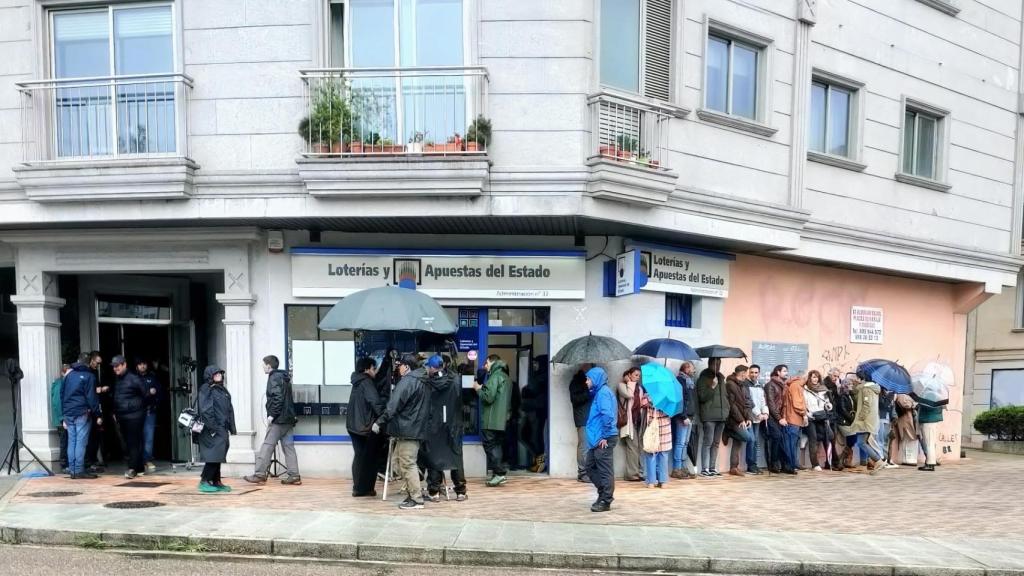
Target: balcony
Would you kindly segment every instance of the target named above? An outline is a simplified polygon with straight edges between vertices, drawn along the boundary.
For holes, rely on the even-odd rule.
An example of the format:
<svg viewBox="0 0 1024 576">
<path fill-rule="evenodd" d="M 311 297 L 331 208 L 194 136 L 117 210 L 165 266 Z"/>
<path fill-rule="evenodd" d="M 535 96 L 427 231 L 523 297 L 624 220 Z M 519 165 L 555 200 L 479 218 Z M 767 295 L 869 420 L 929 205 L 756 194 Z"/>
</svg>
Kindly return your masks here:
<svg viewBox="0 0 1024 576">
<path fill-rule="evenodd" d="M 321 196 L 414 196 L 422 194 L 460 196 L 481 194 L 488 173 L 487 148 L 490 138 L 490 121 L 486 118 L 487 74 L 483 67 L 442 67 L 329 69 L 299 71 L 305 87 L 306 114 L 299 122 L 298 131 L 303 141 L 302 157 L 298 160 L 300 176 L 311 194 Z"/>
<path fill-rule="evenodd" d="M 665 203 L 673 190 L 678 176 L 665 166 L 665 142 L 670 119 L 678 112 L 643 98 L 613 93 L 604 92 L 590 96 L 588 102 L 591 112 L 591 154 L 587 161 L 592 171 L 587 190 L 592 196 L 632 204 L 648 205 Z"/>
<path fill-rule="evenodd" d="M 193 174 L 196 168 L 188 153 L 188 111 L 193 79 L 181 74 L 147 74 L 104 77 L 42 80 L 20 83 L 22 121 L 23 165 L 15 168 L 16 177 L 30 199 L 42 201 L 60 201 L 122 199 L 169 199 L 186 198 L 191 195 Z"/>
</svg>

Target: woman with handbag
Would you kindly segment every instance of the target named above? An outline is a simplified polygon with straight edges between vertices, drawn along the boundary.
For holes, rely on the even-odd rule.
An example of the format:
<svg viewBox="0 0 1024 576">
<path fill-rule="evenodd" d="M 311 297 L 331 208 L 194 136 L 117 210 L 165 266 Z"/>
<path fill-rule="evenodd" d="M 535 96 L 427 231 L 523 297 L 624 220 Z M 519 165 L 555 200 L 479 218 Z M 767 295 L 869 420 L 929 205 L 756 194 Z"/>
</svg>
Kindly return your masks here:
<svg viewBox="0 0 1024 576">
<path fill-rule="evenodd" d="M 636 391 L 640 387 L 639 382 L 641 372 L 638 367 L 633 367 L 623 373 L 623 380 L 617 385 L 618 404 L 618 411 L 625 414 L 625 425 L 620 428 L 619 437 L 625 453 L 625 480 L 637 482 L 643 481 L 640 471 L 640 449 L 639 442 L 640 436 L 637 423 L 633 416 Z"/>
<path fill-rule="evenodd" d="M 807 408 L 807 423 L 804 428 L 808 441 L 807 448 L 810 462 L 814 471 L 822 471 L 818 454 L 819 443 L 824 449 L 826 466 L 831 467 L 832 457 L 831 453 L 832 445 L 831 420 L 830 415 L 834 409 L 829 398 L 829 391 L 822 378 L 821 374 L 817 370 L 813 370 L 808 373 L 804 386 L 803 394 Z"/>
<path fill-rule="evenodd" d="M 233 407 L 230 394 L 225 387 L 225 371 L 214 365 L 209 365 L 204 372 L 204 384 L 200 387 L 198 397 L 198 413 L 202 426 L 196 441 L 199 446 L 200 457 L 204 464 L 198 490 L 203 493 L 217 493 L 230 492 L 231 488 L 223 484 L 221 474 L 221 464 L 225 462 L 229 447 L 229 436 L 236 434 Z"/>
<path fill-rule="evenodd" d="M 642 396 L 641 405 L 645 414 L 644 420 L 646 425 L 643 435 L 643 445 L 645 469 L 645 477 L 648 488 L 661 487 L 668 482 L 670 465 L 669 458 L 672 448 L 672 430 L 670 417 L 653 405 L 648 394 L 644 393 Z"/>
</svg>

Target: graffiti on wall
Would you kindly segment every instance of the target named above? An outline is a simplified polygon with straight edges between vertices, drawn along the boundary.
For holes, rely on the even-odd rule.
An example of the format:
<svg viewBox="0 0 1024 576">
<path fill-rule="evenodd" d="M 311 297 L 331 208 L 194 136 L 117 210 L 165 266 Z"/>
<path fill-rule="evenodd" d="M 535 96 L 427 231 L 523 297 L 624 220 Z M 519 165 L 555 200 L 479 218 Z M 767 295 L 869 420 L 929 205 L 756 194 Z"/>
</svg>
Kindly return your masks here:
<svg viewBox="0 0 1024 576">
<path fill-rule="evenodd" d="M 765 283 L 759 293 L 764 326 L 770 331 L 780 326 L 799 328 L 803 330 L 816 330 L 821 337 L 841 341 L 848 341 L 851 307 L 866 302 L 868 290 L 866 286 L 853 284 L 845 285 L 837 289 L 832 285 L 826 286 L 817 282 L 805 282 L 791 288 L 773 283 Z"/>
</svg>

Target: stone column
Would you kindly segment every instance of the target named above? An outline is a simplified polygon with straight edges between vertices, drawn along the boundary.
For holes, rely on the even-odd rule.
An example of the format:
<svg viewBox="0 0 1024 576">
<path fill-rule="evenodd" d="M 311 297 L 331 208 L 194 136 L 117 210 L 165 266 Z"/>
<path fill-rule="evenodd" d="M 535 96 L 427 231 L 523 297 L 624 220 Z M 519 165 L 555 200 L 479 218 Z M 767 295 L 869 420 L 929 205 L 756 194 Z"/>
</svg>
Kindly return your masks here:
<svg viewBox="0 0 1024 576">
<path fill-rule="evenodd" d="M 59 444 L 50 420 L 50 404 L 49 387 L 61 368 L 61 349 L 59 312 L 66 302 L 61 298 L 45 294 L 41 287 L 28 282 L 24 293 L 10 296 L 12 303 L 17 307 L 19 360 L 24 377 L 20 385 L 20 397 L 19 418 L 23 442 L 41 459 L 49 464 L 58 460 Z M 36 277 L 45 283 L 52 279 L 47 275 L 40 274 Z M 23 464 L 31 457 L 22 449 L 21 457 Z"/>
<path fill-rule="evenodd" d="M 254 376 L 252 354 L 252 308 L 256 300 L 254 295 L 246 293 L 225 293 L 216 295 L 216 300 L 224 306 L 225 345 L 226 355 L 224 368 L 227 374 L 227 388 L 231 394 L 234 410 L 237 435 L 231 439 L 231 446 L 228 456 L 228 463 L 240 465 L 252 465 L 255 461 L 254 449 L 253 380 Z"/>
<path fill-rule="evenodd" d="M 797 0 L 797 15 L 794 54 L 793 98 L 791 125 L 790 205 L 795 208 L 802 208 L 807 158 L 808 120 L 809 113 L 812 70 L 810 59 L 811 31 L 816 22 L 816 10 L 817 0 Z"/>
</svg>

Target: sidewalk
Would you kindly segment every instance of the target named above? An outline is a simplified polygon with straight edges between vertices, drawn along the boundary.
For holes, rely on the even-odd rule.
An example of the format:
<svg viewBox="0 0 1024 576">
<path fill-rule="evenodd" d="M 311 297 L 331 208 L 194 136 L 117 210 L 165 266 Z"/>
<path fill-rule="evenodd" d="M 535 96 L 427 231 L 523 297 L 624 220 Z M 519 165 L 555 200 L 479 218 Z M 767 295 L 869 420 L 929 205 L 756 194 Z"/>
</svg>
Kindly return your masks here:
<svg viewBox="0 0 1024 576">
<path fill-rule="evenodd" d="M 973 575 L 1024 574 L 1024 505 L 1019 496 L 1024 459 L 971 453 L 972 459 L 928 474 L 909 469 L 889 470 L 874 476 L 845 473 L 802 474 L 797 478 L 730 478 L 674 482 L 661 491 L 620 482 L 613 512 L 595 515 L 586 510 L 593 498 L 592 487 L 564 480 L 511 478 L 508 486 L 490 490 L 472 481 L 469 502 L 430 504 L 424 510 L 398 511 L 396 496 L 389 502 L 349 498 L 350 484 L 339 480 L 310 480 L 302 487 L 267 486 L 251 488 L 236 480 L 231 495 L 205 496 L 194 493 L 196 478 L 177 475 L 147 476 L 144 481 L 166 483 L 155 487 L 123 487 L 124 479 L 108 477 L 97 481 L 73 481 L 57 478 L 23 480 L 0 506 L 0 531 L 5 542 L 74 545 L 87 541 L 161 548 L 187 540 L 207 550 L 285 556 L 457 564 L 761 574 L 956 574 Z M 106 509 L 104 503 L 142 500 L 160 503 L 159 507 L 136 510 Z M 51 498 L 30 496 L 49 491 L 78 491 L 82 495 Z M 802 504 L 799 512 L 786 514 L 787 505 Z"/>
</svg>

